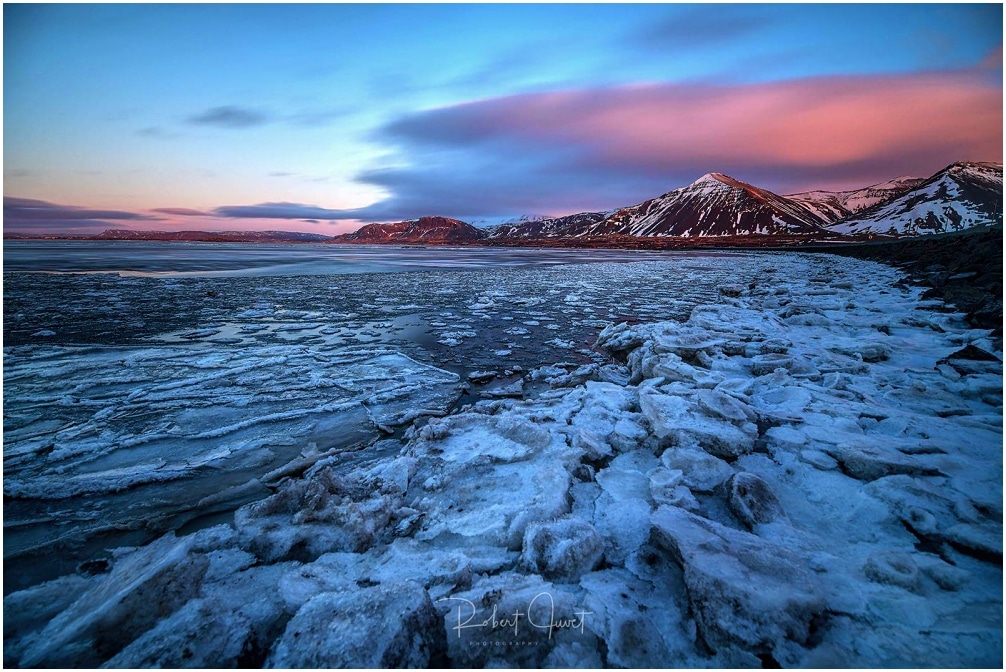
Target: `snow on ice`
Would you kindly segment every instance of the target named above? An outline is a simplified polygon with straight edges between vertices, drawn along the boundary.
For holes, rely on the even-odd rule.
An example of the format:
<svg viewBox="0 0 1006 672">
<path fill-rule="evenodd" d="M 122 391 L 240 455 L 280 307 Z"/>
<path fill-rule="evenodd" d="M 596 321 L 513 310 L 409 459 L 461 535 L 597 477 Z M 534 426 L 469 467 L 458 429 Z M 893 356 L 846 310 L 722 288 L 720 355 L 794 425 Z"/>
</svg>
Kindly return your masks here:
<svg viewBox="0 0 1006 672">
<path fill-rule="evenodd" d="M 898 286 L 896 269 L 830 256 L 764 255 L 753 283 L 732 285 L 715 304 L 696 306 L 687 320 L 608 325 L 596 343 L 610 358 L 602 363 L 538 366 L 504 396 L 475 402 L 443 418 L 445 390 L 459 379 L 395 354 L 334 355 L 324 366 L 297 369 L 317 354 L 297 346 L 269 347 L 234 360 L 142 349 L 110 362 L 85 353 L 80 370 L 29 363 L 4 373 L 25 387 L 39 374 L 77 379 L 72 396 L 48 401 L 67 416 L 53 425 L 23 410 L 12 430 L 15 462 L 49 451 L 36 473 L 11 472 L 5 493 L 31 492 L 54 498 L 183 475 L 215 460 L 250 459 L 275 444 L 317 442 L 334 427 L 319 425 L 322 408 L 368 413 L 381 428 L 412 422 L 406 431 L 344 456 L 318 444 L 314 457 L 272 482 L 270 495 L 238 509 L 233 522 L 116 553 L 106 574 L 66 576 L 5 597 L 5 664 L 28 666 L 345 666 L 914 667 L 1002 666 L 1002 355 L 986 332 L 969 330 L 959 315 L 929 313 L 915 289 Z M 108 418 L 127 416 L 140 400 L 127 381 L 159 379 L 141 393 L 149 410 L 118 436 Z M 474 311 L 505 300 L 498 292 L 469 300 Z M 209 401 L 222 403 L 226 421 L 207 422 Z M 270 405 L 253 390 L 274 385 Z M 57 446 L 45 445 L 42 436 L 55 430 Z"/>
</svg>

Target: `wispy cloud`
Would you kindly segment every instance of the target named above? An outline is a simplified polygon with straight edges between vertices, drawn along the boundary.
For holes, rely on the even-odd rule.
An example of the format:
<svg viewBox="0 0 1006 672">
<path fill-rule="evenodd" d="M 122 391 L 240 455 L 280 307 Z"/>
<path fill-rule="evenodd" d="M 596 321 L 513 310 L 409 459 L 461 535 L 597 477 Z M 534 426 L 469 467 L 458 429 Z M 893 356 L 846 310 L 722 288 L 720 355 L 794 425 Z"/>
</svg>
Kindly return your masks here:
<svg viewBox="0 0 1006 672">
<path fill-rule="evenodd" d="M 548 203 L 585 207 L 615 207 L 686 184 L 705 172 L 721 171 L 781 192 L 811 187 L 860 186 L 903 174 L 928 175 L 955 159 L 1002 160 L 1002 87 L 977 73 L 959 71 L 895 76 L 822 77 L 768 83 L 724 85 L 670 83 L 526 94 L 440 108 L 400 118 L 382 129 L 379 137 L 399 148 L 412 167 L 369 171 L 358 176 L 359 181 L 384 187 L 392 196 L 373 210 L 395 205 L 431 209 L 439 203 L 444 214 L 480 213 L 491 215 L 556 208 Z"/>
<path fill-rule="evenodd" d="M 369 169 L 355 176 L 358 182 L 382 188 L 390 196 L 364 208 L 336 210 L 286 201 L 220 207 L 214 215 L 238 218 L 385 221 L 410 219 L 425 215 L 443 215 L 470 220 L 505 217 L 530 212 L 565 213 L 630 205 L 686 184 L 707 172 L 723 172 L 785 194 L 810 188 L 852 188 L 907 174 L 925 177 L 955 160 L 1002 160 L 1002 88 L 980 73 L 958 71 L 894 76 L 823 77 L 755 84 L 666 83 L 524 94 L 445 107 L 405 116 L 378 130 L 376 140 L 399 149 L 402 164 Z"/>
<path fill-rule="evenodd" d="M 246 128 L 263 125 L 270 121 L 269 115 L 256 109 L 230 105 L 210 108 L 201 113 L 189 117 L 186 121 L 191 124 L 234 129 Z"/>
<path fill-rule="evenodd" d="M 177 137 L 178 134 L 168 131 L 160 126 L 147 126 L 136 131 L 136 134 L 142 137 L 161 139 L 168 139 Z"/>
<path fill-rule="evenodd" d="M 107 227 L 109 222 L 132 221 L 150 221 L 158 218 L 133 212 L 113 210 L 90 209 L 85 207 L 62 205 L 40 200 L 5 196 L 3 210 L 5 230 L 99 230 Z"/>
<path fill-rule="evenodd" d="M 647 47 L 676 52 L 716 48 L 760 33 L 776 19 L 772 8 L 737 5 L 716 5 L 682 9 L 651 25 L 644 27 L 629 38 L 632 42 Z"/>
<path fill-rule="evenodd" d="M 356 210 L 338 210 L 328 209 L 313 205 L 285 202 L 268 202 L 254 205 L 236 205 L 222 206 L 214 209 L 212 214 L 222 217 L 256 219 L 310 219 L 330 221 L 356 219 Z"/>
<path fill-rule="evenodd" d="M 201 217 L 212 216 L 212 214 L 202 211 L 188 208 L 172 207 L 168 207 L 164 208 L 155 208 L 151 210 L 153 212 L 175 216 L 190 217 Z"/>
</svg>

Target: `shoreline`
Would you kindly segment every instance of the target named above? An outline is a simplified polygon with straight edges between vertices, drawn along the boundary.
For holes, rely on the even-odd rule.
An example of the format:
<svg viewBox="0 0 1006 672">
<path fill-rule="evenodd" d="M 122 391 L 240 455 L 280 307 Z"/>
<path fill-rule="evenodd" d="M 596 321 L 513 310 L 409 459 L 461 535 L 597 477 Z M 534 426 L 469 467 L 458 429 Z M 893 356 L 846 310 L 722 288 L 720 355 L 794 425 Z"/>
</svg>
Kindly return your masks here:
<svg viewBox="0 0 1006 672">
<path fill-rule="evenodd" d="M 1002 297 L 1003 229 L 998 226 L 982 231 L 970 231 L 927 237 L 859 244 L 852 246 L 821 246 L 800 251 L 811 253 L 828 253 L 881 262 L 897 267 L 907 273 L 914 282 L 929 287 L 922 298 L 938 298 L 965 314 L 967 322 L 975 328 L 991 329 L 1001 348 L 1003 317 Z"/>
</svg>

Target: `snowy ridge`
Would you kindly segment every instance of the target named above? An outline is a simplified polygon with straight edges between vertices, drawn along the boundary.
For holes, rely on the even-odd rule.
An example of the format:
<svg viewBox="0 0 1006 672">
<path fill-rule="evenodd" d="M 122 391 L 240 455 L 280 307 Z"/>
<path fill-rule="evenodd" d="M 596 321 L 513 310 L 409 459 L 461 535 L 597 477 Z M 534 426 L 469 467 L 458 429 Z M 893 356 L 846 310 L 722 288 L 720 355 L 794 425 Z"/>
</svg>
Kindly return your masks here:
<svg viewBox="0 0 1006 672">
<path fill-rule="evenodd" d="M 872 206 L 896 197 L 924 182 L 926 178 L 916 178 L 904 176 L 859 189 L 840 192 L 820 191 L 813 191 L 787 195 L 786 198 L 797 202 L 832 224 Z"/>
<path fill-rule="evenodd" d="M 696 307 L 686 321 L 608 325 L 596 344 L 622 364 L 542 367 L 525 380 L 548 386 L 522 399 L 481 401 L 447 417 L 414 424 L 401 439 L 380 440 L 350 463 L 333 454 L 279 484 L 272 496 L 242 507 L 229 523 L 116 554 L 107 573 L 70 575 L 5 597 L 5 663 L 18 666 L 201 667 L 494 667 L 761 667 L 765 661 L 787 667 L 999 667 L 1002 663 L 1002 353 L 960 354 L 967 343 L 994 352 L 988 332 L 968 330 L 960 315 L 922 310 L 921 289 L 895 285 L 902 275 L 890 267 L 838 257 L 759 256 L 752 284 L 721 286 L 722 300 Z"/>
<path fill-rule="evenodd" d="M 762 234 L 821 234 L 827 220 L 798 203 L 768 191 L 718 173 L 711 173 L 703 176 L 690 185 L 670 192 L 639 205 L 621 210 L 602 222 L 588 229 L 591 234 L 618 234 L 647 237 L 654 236 L 716 236 Z"/>
<path fill-rule="evenodd" d="M 489 240 L 500 239 L 530 239 L 572 237 L 581 236 L 590 226 L 604 220 L 611 212 L 585 212 L 561 217 L 533 218 L 522 221 L 507 223 L 486 229 Z"/>
<path fill-rule="evenodd" d="M 833 225 L 830 230 L 846 234 L 862 234 L 867 233 L 897 236 L 908 236 L 959 231 L 978 226 L 1003 225 L 1002 164 L 980 163 L 955 163 L 896 198 L 877 204 Z"/>
<path fill-rule="evenodd" d="M 418 219 L 386 224 L 375 223 L 366 225 L 355 232 L 332 238 L 327 242 L 340 243 L 463 243 L 478 242 L 486 237 L 485 231 L 462 221 L 444 217 L 422 217 Z"/>
</svg>

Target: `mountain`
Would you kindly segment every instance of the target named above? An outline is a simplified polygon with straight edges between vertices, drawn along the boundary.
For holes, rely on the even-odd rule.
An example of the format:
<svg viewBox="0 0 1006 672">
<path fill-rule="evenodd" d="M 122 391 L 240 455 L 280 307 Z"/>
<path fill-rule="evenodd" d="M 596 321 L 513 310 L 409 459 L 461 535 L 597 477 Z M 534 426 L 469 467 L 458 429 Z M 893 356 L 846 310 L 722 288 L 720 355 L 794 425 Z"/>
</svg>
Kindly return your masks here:
<svg viewBox="0 0 1006 672">
<path fill-rule="evenodd" d="M 561 217 L 532 219 L 500 225 L 486 229 L 488 240 L 530 240 L 548 238 L 562 238 L 580 236 L 590 227 L 604 220 L 611 213 L 601 212 L 585 212 Z"/>
<path fill-rule="evenodd" d="M 786 198 L 719 173 L 709 173 L 693 183 L 637 205 L 610 212 L 587 212 L 563 217 L 501 225 L 489 230 L 489 240 L 501 242 L 594 236 L 672 237 L 705 237 L 759 234 L 826 234 L 824 227 L 832 220 Z"/>
<path fill-rule="evenodd" d="M 331 236 L 319 234 L 282 231 L 229 231 L 211 232 L 190 230 L 186 231 L 145 231 L 121 229 L 109 229 L 89 239 L 97 240 L 169 241 L 228 242 L 322 242 L 330 240 Z"/>
<path fill-rule="evenodd" d="M 892 199 L 910 190 L 925 181 L 926 178 L 900 177 L 889 181 L 854 190 L 838 192 L 820 190 L 787 195 L 787 199 L 795 201 L 827 221 L 833 223 L 857 213 L 879 203 Z"/>
<path fill-rule="evenodd" d="M 588 229 L 589 235 L 624 235 L 645 237 L 666 236 L 699 237 L 763 234 L 823 234 L 828 221 L 800 204 L 768 191 L 718 173 L 709 173 L 686 187 L 673 190 L 636 206 L 622 209 Z"/>
<path fill-rule="evenodd" d="M 898 197 L 872 206 L 829 227 L 834 232 L 844 234 L 873 234 L 897 236 L 910 236 L 958 231 L 977 226 L 1003 223 L 1003 169 L 1001 163 L 980 163 L 960 162 L 952 164 Z"/>
<path fill-rule="evenodd" d="M 476 243 L 488 237 L 486 231 L 459 220 L 442 217 L 422 217 L 418 219 L 386 224 L 375 223 L 366 225 L 355 232 L 332 238 L 329 242 L 338 243 L 378 244 L 387 243 L 456 244 L 465 244 Z"/>
</svg>

